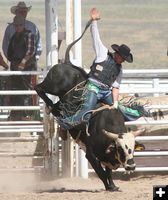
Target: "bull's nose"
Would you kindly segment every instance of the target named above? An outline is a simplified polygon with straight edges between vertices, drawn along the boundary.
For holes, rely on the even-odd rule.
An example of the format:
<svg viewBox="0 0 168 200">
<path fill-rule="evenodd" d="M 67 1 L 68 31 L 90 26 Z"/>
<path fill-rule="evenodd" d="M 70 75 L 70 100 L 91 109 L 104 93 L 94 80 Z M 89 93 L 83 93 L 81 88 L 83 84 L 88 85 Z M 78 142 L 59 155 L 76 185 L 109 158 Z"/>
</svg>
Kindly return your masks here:
<svg viewBox="0 0 168 200">
<path fill-rule="evenodd" d="M 135 164 L 133 159 L 129 159 L 128 161 L 127 159 L 127 165 L 129 165 L 130 166 Z"/>
<path fill-rule="evenodd" d="M 135 165 L 131 166 L 126 166 L 125 169 L 127 171 L 134 171 L 136 167 Z"/>
<path fill-rule="evenodd" d="M 130 171 L 134 171 L 136 166 L 136 165 L 133 159 L 128 159 L 130 160 L 127 160 L 125 167 L 126 170 Z"/>
</svg>

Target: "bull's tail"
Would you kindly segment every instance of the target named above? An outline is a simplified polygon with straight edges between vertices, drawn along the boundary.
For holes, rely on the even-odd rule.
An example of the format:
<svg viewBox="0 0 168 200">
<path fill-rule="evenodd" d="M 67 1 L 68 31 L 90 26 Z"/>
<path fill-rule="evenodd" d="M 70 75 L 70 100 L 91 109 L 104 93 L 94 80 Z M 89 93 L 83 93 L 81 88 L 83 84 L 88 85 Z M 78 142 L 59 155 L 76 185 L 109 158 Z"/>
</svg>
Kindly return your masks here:
<svg viewBox="0 0 168 200">
<path fill-rule="evenodd" d="M 83 32 L 80 37 L 75 40 L 71 43 L 69 44 L 66 50 L 65 57 L 65 63 L 70 64 L 71 64 L 70 60 L 69 55 L 70 50 L 74 44 L 78 42 L 83 36 L 90 25 L 92 21 L 92 19 L 90 19 L 87 23 Z"/>
</svg>

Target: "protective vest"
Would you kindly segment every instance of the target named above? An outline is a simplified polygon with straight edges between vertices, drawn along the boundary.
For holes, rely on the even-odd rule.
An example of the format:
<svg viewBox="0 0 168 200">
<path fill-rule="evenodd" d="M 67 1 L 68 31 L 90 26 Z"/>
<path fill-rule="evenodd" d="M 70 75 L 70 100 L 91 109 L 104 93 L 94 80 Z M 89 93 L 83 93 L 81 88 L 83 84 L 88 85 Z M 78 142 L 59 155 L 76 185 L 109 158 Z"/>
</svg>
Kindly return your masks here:
<svg viewBox="0 0 168 200">
<path fill-rule="evenodd" d="M 119 74 L 121 69 L 121 65 L 120 65 L 115 62 L 111 53 L 108 53 L 107 58 L 106 60 L 100 63 L 95 63 L 95 61 L 91 67 L 91 70 L 89 74 L 89 77 L 93 78 L 98 80 L 104 84 L 109 86 L 110 87 L 116 79 Z"/>
<path fill-rule="evenodd" d="M 23 32 L 19 33 L 15 33 L 12 37 L 9 43 L 7 55 L 8 57 L 8 59 L 11 63 L 11 70 L 17 70 L 17 64 L 19 64 L 25 56 L 28 46 L 27 48 L 28 40 L 27 42 L 28 38 L 28 33 L 31 31 L 25 30 Z"/>
</svg>

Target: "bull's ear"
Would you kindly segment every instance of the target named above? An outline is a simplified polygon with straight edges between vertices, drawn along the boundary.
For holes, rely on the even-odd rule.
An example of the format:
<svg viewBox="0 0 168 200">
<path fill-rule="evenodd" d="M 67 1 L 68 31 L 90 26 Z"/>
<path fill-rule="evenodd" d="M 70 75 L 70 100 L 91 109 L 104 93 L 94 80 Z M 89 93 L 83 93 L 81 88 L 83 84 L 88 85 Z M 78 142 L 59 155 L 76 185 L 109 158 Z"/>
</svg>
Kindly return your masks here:
<svg viewBox="0 0 168 200">
<path fill-rule="evenodd" d="M 132 133 L 135 137 L 144 133 L 146 130 L 145 128 L 135 131 L 132 131 Z"/>
<path fill-rule="evenodd" d="M 118 139 L 118 135 L 114 133 L 110 132 L 107 131 L 103 129 L 103 131 L 102 129 L 103 133 L 111 139 L 114 140 Z"/>
</svg>

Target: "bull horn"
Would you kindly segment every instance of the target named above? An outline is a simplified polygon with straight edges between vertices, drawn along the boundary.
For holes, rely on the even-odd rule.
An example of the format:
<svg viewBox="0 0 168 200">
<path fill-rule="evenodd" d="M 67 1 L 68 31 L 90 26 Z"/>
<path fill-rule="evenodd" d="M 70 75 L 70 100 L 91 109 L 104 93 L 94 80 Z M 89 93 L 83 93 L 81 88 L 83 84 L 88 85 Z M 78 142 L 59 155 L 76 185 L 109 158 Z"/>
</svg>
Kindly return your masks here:
<svg viewBox="0 0 168 200">
<path fill-rule="evenodd" d="M 132 131 L 132 133 L 135 137 L 139 135 L 144 133 L 146 130 L 145 128 L 142 129 L 134 131 Z"/>
<path fill-rule="evenodd" d="M 114 133 L 107 131 L 103 129 L 103 133 L 108 137 L 113 140 L 114 140 L 118 139 L 118 135 Z"/>
</svg>

